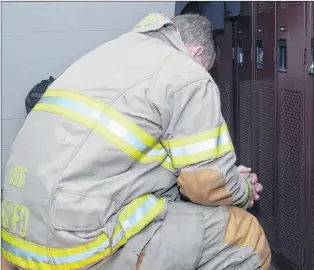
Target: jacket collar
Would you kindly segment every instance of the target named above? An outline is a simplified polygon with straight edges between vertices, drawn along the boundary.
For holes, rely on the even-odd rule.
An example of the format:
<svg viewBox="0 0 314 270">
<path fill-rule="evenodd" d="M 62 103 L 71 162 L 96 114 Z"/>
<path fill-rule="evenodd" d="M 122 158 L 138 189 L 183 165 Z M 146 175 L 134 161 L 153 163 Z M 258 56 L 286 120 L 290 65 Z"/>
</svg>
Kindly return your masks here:
<svg viewBox="0 0 314 270">
<path fill-rule="evenodd" d="M 180 34 L 175 25 L 171 20 L 164 15 L 160 13 L 151 13 L 139 22 L 132 31 L 139 33 L 147 34 L 153 37 L 158 38 L 162 40 L 170 45 L 183 52 L 189 54 L 189 53 L 181 38 Z"/>
</svg>

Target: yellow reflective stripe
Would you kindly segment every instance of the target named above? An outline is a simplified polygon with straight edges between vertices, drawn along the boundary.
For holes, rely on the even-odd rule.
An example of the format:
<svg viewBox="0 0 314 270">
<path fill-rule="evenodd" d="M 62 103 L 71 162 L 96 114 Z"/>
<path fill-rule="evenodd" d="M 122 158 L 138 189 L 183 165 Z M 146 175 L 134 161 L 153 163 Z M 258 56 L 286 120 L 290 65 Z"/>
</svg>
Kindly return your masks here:
<svg viewBox="0 0 314 270">
<path fill-rule="evenodd" d="M 42 104 L 38 103 L 34 108 L 33 110 L 36 111 L 44 111 L 59 114 L 68 118 L 74 121 L 76 121 L 90 129 L 96 122 L 96 120 L 92 122 L 89 118 L 82 115 L 79 118 L 76 113 L 75 114 L 72 110 L 53 104 Z"/>
<path fill-rule="evenodd" d="M 127 241 L 126 237 L 122 237 L 118 242 L 113 245 L 112 252 L 114 253 L 116 251 L 124 245 L 125 245 Z M 124 235 L 124 232 L 120 224 L 117 224 L 115 227 L 113 235 L 113 238 L 112 236 L 113 240 L 119 233 L 123 233 Z"/>
<path fill-rule="evenodd" d="M 174 167 L 180 167 L 216 158 L 225 153 L 234 150 L 228 131 L 226 124 L 224 124 L 219 127 L 209 131 L 204 132 L 190 136 L 166 141 L 162 143 L 168 150 L 170 154 L 171 160 Z"/>
<path fill-rule="evenodd" d="M 144 163 L 148 163 L 156 161 L 158 162 L 162 161 L 161 166 L 170 171 L 174 172 L 175 169 L 174 168 L 171 159 L 168 155 L 168 153 L 165 149 L 161 143 L 157 143 L 151 150 L 140 158 L 139 162 Z M 151 152 L 154 152 L 153 155 L 150 155 Z"/>
<path fill-rule="evenodd" d="M 219 136 L 220 134 L 224 132 L 228 132 L 228 129 L 226 124 L 224 124 L 214 129 L 196 134 L 189 136 L 164 141 L 163 144 L 164 145 L 168 147 L 174 148 L 175 147 L 180 147 L 190 145 L 194 143 L 196 143 Z"/>
<path fill-rule="evenodd" d="M 83 260 L 70 263 L 63 264 L 57 263 L 60 257 L 65 257 L 78 256 L 82 253 L 95 248 L 101 244 L 108 239 L 104 234 L 100 236 L 92 242 L 84 245 L 72 248 L 56 249 L 58 248 L 46 248 L 24 240 L 17 238 L 3 230 L 2 231 L 2 250 L 4 250 L 6 255 L 5 257 L 14 264 L 27 269 L 51 269 L 52 264 L 50 262 L 55 260 L 55 263 L 53 269 L 79 269 L 85 267 L 111 255 L 111 250 L 109 246 L 101 251 Z M 5 250 L 5 242 L 10 244 L 16 249 L 20 250 L 17 254 L 22 253 L 30 253 L 29 258 L 24 258 L 20 255 L 19 257 L 14 254 L 9 252 Z M 45 262 L 41 261 L 45 260 Z"/>
<path fill-rule="evenodd" d="M 44 97 L 57 97 L 66 98 L 84 105 L 92 109 L 108 116 L 112 119 L 118 122 L 131 133 L 143 141 L 148 147 L 152 147 L 156 144 L 156 140 L 146 132 L 144 131 L 134 123 L 109 106 L 101 102 L 95 100 L 89 97 L 86 97 L 78 93 L 62 90 L 47 90 L 43 96 Z M 92 129 L 99 134 L 125 152 L 133 158 L 137 160 L 143 155 L 140 151 L 117 136 L 98 122 L 97 119 L 93 120 L 90 118 L 59 105 L 52 104 L 38 103 L 33 110 L 50 112 L 62 115 L 87 127 L 87 128 Z"/>
<path fill-rule="evenodd" d="M 95 121 L 91 121 L 90 118 L 75 113 L 71 110 L 54 104 L 37 104 L 33 110 L 36 111 L 42 111 L 54 113 L 64 116 L 83 125 L 97 133 L 116 146 L 121 150 L 136 160 L 138 160 L 142 155 L 142 153 L 127 143 L 122 139 L 111 132 Z"/>
<path fill-rule="evenodd" d="M 128 219 L 136 209 L 140 207 L 140 205 L 144 203 L 144 201 L 151 195 L 147 194 L 146 194 L 129 203 L 126 207 L 122 209 L 119 215 L 119 220 L 123 222 L 124 221 Z"/>
<path fill-rule="evenodd" d="M 159 198 L 157 203 L 148 214 L 146 214 L 138 224 L 130 229 L 130 230 L 126 232 L 126 237 L 129 239 L 143 229 L 150 223 L 164 210 L 165 206 L 165 199 L 163 198 Z"/>
<path fill-rule="evenodd" d="M 92 98 L 73 91 L 64 90 L 48 89 L 43 96 L 60 97 L 68 98 L 69 99 L 85 105 L 95 110 L 110 116 L 114 120 L 118 122 L 128 130 L 140 139 L 146 144 L 151 147 L 156 143 L 155 138 L 145 131 L 132 121 L 128 119 L 110 106 L 102 102 Z"/>
<path fill-rule="evenodd" d="M 120 113 L 112 108 L 112 107 L 106 105 L 108 113 L 112 119 L 118 122 L 129 131 L 139 138 L 141 140 L 147 145 L 151 147 L 156 144 L 156 139 L 154 138 L 148 133 L 142 129 L 133 122 L 129 120 Z"/>
<path fill-rule="evenodd" d="M 125 232 L 126 238 L 129 239 L 134 235 L 140 231 L 155 219 L 165 208 L 165 198 L 158 198 L 158 199 L 151 195 L 147 194 L 139 198 L 128 205 L 128 208 L 123 209 L 119 215 L 119 221 Z"/>
<path fill-rule="evenodd" d="M 8 261 L 22 268 L 27 269 L 36 269 L 40 270 L 53 269 L 52 267 L 53 266 L 49 264 L 39 263 L 32 261 L 19 257 L 16 256 L 8 252 L 3 248 L 1 248 L 2 254 L 5 258 Z"/>
<path fill-rule="evenodd" d="M 167 157 L 163 162 L 161 165 L 163 167 L 168 170 L 174 172 L 175 170 L 172 162 L 170 158 L 171 157 Z"/>
<path fill-rule="evenodd" d="M 47 89 L 43 96 L 43 97 L 47 97 L 48 96 L 53 97 L 57 96 L 58 97 L 62 97 L 73 100 L 92 108 L 100 112 L 102 112 L 104 109 L 105 104 L 92 98 L 81 94 L 77 92 L 74 92 L 65 90 Z"/>
<path fill-rule="evenodd" d="M 38 262 L 16 256 L 8 252 L 2 248 L 2 253 L 6 259 L 15 265 L 25 269 L 34 269 L 39 270 L 43 269 L 44 270 L 49 269 L 64 270 L 77 269 L 81 269 L 85 267 L 93 264 L 111 255 L 110 249 L 106 249 L 104 252 L 96 254 L 96 255 L 83 261 L 69 264 L 59 265 Z"/>
<path fill-rule="evenodd" d="M 144 163 L 157 162 L 161 162 L 161 166 L 170 171 L 174 172 L 174 168 L 171 160 L 167 152 L 160 143 L 157 143 L 149 152 L 144 155 L 140 157 L 139 162 Z M 154 155 L 149 156 L 151 152 L 155 152 L 154 154 Z M 155 154 L 157 152 L 159 152 L 159 154 Z"/>
<path fill-rule="evenodd" d="M 164 160 L 166 158 L 167 154 L 166 150 L 163 147 L 160 143 L 158 143 L 144 155 L 139 158 L 139 162 L 144 163 L 148 163 L 152 162 L 157 161 L 159 162 Z M 155 152 L 151 155 L 150 154 L 151 152 Z"/>
<path fill-rule="evenodd" d="M 251 199 L 252 193 L 251 184 L 245 179 L 244 181 L 246 182 L 246 186 L 245 184 L 248 194 L 247 199 L 241 204 L 238 206 L 241 208 L 247 205 Z"/>
<path fill-rule="evenodd" d="M 251 185 L 249 181 L 245 180 L 247 185 L 245 186 L 247 186 L 248 194 L 248 198 L 251 199 L 252 194 L 252 190 Z"/>
<path fill-rule="evenodd" d="M 80 269 L 88 266 L 109 256 L 125 244 L 129 238 L 138 233 L 164 211 L 165 207 L 165 198 L 156 199 L 153 195 L 147 194 L 136 199 L 122 209 L 118 216 L 119 223 L 116 224 L 112 237 L 110 239 L 103 233 L 93 241 L 87 244 L 81 246 L 70 248 L 48 248 L 40 246 L 14 236 L 2 229 L 2 249 L 6 259 L 18 266 L 28 269 Z"/>
<path fill-rule="evenodd" d="M 172 157 L 172 162 L 174 167 L 177 167 L 184 166 L 212 159 L 216 158 L 230 151 L 234 150 L 234 148 L 232 142 L 230 142 L 226 144 L 219 147 L 198 153 L 191 155 L 176 157 Z"/>
<path fill-rule="evenodd" d="M 15 237 L 4 230 L 2 228 L 2 236 L 1 234 L 2 239 L 12 245 L 19 247 L 19 246 L 28 251 L 30 251 L 40 255 L 60 256 L 69 255 L 75 255 L 84 251 L 92 249 L 96 247 L 109 238 L 107 236 L 103 234 L 99 236 L 93 241 L 84 245 L 71 248 L 64 249 L 48 248 L 38 245 L 35 244 L 25 240 Z"/>
<path fill-rule="evenodd" d="M 134 159 L 142 163 L 159 162 L 161 166 L 171 171 L 174 171 L 173 167 L 166 151 L 161 144 L 156 141 L 151 135 L 121 114 L 108 105 L 94 99 L 75 92 L 63 90 L 54 90 L 48 89 L 40 102 L 35 106 L 34 111 L 44 111 L 59 114 L 79 123 L 94 131 L 123 151 Z"/>
</svg>

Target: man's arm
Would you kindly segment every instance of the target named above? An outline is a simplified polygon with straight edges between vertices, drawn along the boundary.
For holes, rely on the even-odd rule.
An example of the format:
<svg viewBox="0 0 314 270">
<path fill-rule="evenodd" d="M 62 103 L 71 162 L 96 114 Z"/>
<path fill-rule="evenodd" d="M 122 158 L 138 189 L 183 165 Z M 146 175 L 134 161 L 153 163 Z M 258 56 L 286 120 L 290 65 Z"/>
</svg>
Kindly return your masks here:
<svg viewBox="0 0 314 270">
<path fill-rule="evenodd" d="M 210 79 L 202 79 L 187 84 L 173 93 L 162 115 L 162 120 L 164 131 L 164 137 L 162 143 L 167 150 L 178 175 L 178 183 L 182 193 L 186 196 L 193 202 L 205 205 L 235 205 L 240 207 L 247 208 L 251 198 L 251 186 L 247 180 L 240 174 L 235 166 L 236 158 L 234 150 L 229 134 L 228 129 L 221 113 L 220 95 L 216 84 Z"/>
</svg>

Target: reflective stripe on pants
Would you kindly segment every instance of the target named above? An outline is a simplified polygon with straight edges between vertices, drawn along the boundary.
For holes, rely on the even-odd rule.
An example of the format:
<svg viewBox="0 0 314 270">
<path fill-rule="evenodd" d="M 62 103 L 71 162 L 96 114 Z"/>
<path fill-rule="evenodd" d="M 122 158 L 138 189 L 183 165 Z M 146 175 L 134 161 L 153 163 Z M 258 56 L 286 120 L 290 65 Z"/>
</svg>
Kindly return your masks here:
<svg viewBox="0 0 314 270">
<path fill-rule="evenodd" d="M 26 269 L 61 269 L 59 270 L 79 269 L 93 264 L 111 255 L 121 247 L 132 237 L 139 232 L 158 217 L 165 209 L 165 200 L 162 198 L 157 199 L 152 195 L 143 195 L 132 202 L 122 209 L 118 216 L 118 222 L 115 227 L 112 237 L 102 234 L 92 241 L 84 245 L 71 248 L 49 248 L 37 245 L 14 236 L 2 229 L 2 254 L 7 260 L 20 267 Z"/>
</svg>

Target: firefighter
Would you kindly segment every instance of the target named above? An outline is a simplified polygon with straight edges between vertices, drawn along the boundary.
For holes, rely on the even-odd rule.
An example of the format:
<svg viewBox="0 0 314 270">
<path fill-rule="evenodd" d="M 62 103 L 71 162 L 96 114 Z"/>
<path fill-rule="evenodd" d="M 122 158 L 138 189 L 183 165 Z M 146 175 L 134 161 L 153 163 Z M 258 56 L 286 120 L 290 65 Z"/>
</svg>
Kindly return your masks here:
<svg viewBox="0 0 314 270">
<path fill-rule="evenodd" d="M 226 124 L 221 114 L 219 90 L 209 73 L 216 55 L 211 24 L 206 18 L 199 15 L 182 15 L 170 20 L 163 15 L 154 13 L 146 17 L 131 31 L 91 51 L 70 66 L 57 80 L 52 83 L 26 120 L 12 147 L 6 170 L 2 207 L 2 254 L 7 261 L 21 269 L 108 269 L 117 270 L 138 269 L 142 270 L 187 269 L 217 270 L 222 269 L 268 269 L 270 264 L 270 250 L 263 230 L 256 219 L 245 210 L 251 202 L 258 199 L 262 188 L 255 177 L 249 177 L 248 168 L 235 168 L 236 157 Z M 180 202 L 179 191 L 188 198 L 191 202 Z"/>
</svg>

